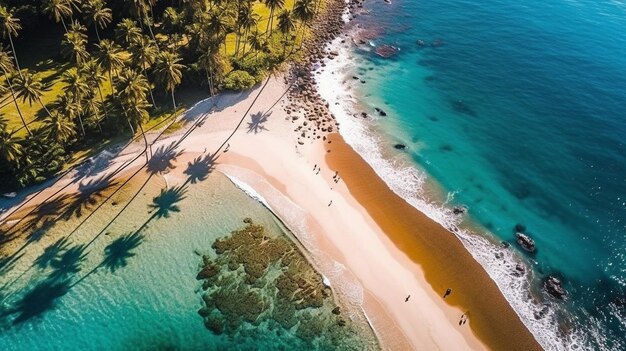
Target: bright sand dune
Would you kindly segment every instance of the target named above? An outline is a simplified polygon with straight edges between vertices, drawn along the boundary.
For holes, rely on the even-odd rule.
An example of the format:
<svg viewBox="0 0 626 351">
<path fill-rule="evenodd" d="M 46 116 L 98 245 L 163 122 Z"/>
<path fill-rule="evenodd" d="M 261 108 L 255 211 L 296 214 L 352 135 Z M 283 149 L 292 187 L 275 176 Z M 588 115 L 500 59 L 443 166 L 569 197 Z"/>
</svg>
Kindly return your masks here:
<svg viewBox="0 0 626 351">
<path fill-rule="evenodd" d="M 485 344 L 494 349 L 538 350 L 538 345 L 483 270 L 471 257 L 454 236 L 407 204 L 387 188 L 366 163 L 337 135 L 331 136 L 332 143 L 308 139 L 304 146 L 297 144 L 293 125 L 279 103 L 270 109 L 283 95 L 286 89 L 281 79 L 275 79 L 266 86 L 239 129 L 228 142 L 228 152 L 219 151 L 216 168 L 238 183 L 244 183 L 265 199 L 270 207 L 290 228 L 308 250 L 312 259 L 338 292 L 362 307 L 385 348 L 394 349 L 446 350 L 485 349 Z M 220 96 L 217 111 L 209 115 L 205 122 L 182 141 L 178 149 L 186 152 L 177 159 L 178 166 L 165 178 L 174 185 L 184 180 L 183 166 L 204 152 L 213 153 L 227 139 L 259 92 L 259 87 L 250 93 Z M 211 106 L 203 102 L 194 109 L 197 118 Z M 248 129 L 252 118 L 268 118 L 255 129 Z M 158 142 L 153 149 L 181 138 L 180 134 Z M 112 162 L 111 168 L 130 158 L 134 154 L 130 152 Z M 461 314 L 469 310 L 468 324 L 458 326 Z M 51 187 L 36 197 L 35 202 L 40 201 L 55 190 Z M 452 294 L 444 301 L 441 296 L 447 287 L 452 289 Z M 332 180 L 336 170 L 342 179 L 337 184 Z M 313 171 L 314 165 L 322 167 L 318 175 Z M 146 159 L 140 158 L 134 162 L 139 166 Z M 355 288 L 356 281 L 363 289 Z"/>
</svg>

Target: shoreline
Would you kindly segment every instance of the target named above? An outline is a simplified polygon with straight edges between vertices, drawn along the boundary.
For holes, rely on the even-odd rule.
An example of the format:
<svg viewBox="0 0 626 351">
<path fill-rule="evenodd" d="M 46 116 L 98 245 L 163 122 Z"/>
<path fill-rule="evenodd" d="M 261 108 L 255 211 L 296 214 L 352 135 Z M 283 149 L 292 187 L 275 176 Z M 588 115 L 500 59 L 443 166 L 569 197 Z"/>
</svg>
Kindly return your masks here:
<svg viewBox="0 0 626 351">
<path fill-rule="evenodd" d="M 360 304 L 373 327 L 384 349 L 428 348 L 459 349 L 483 349 L 493 341 L 488 337 L 481 341 L 473 332 L 475 324 L 488 323 L 501 324 L 500 310 L 493 310 L 492 318 L 481 323 L 481 315 L 470 315 L 470 328 L 458 329 L 457 322 L 462 310 L 456 307 L 456 284 L 450 299 L 454 306 L 445 304 L 433 289 L 430 280 L 434 273 L 412 261 L 394 241 L 393 231 L 387 233 L 385 222 L 379 222 L 374 214 L 378 205 L 390 214 L 399 210 L 382 202 L 374 202 L 361 198 L 363 190 L 370 191 L 371 183 L 383 188 L 384 183 L 370 168 L 367 179 L 357 173 L 370 167 L 347 145 L 342 143 L 338 135 L 330 135 L 330 143 L 315 139 L 301 145 L 296 142 L 298 135 L 293 129 L 293 121 L 279 106 L 269 111 L 277 99 L 282 99 L 286 87 L 279 78 L 270 82 L 252 111 L 270 116 L 259 133 L 238 130 L 230 141 L 230 150 L 219 154 L 216 161 L 218 170 L 229 175 L 235 175 L 237 169 L 256 175 L 258 184 L 246 182 L 265 198 L 280 217 L 299 238 L 312 256 L 321 255 L 314 261 L 316 268 L 333 282 L 333 287 L 342 292 L 341 281 L 357 281 L 364 289 L 358 293 L 352 303 Z M 230 94 L 219 100 L 224 107 L 213 113 L 178 146 L 185 152 L 176 159 L 177 168 L 167 173 L 167 183 L 173 186 L 183 178 L 179 176 L 184 165 L 205 150 L 216 150 L 239 122 L 242 110 L 247 108 L 260 88 L 240 99 L 238 94 Z M 455 237 L 450 235 L 460 256 L 478 265 Z M 443 227 L 422 215 L 419 221 L 426 226 L 449 234 Z M 493 287 L 486 296 L 504 301 L 497 287 L 490 281 Z M 530 335 L 518 318 L 509 322 L 511 330 L 521 328 Z M 174 135 L 158 142 L 154 147 L 166 146 L 180 135 Z M 120 159 L 115 159 L 107 169 L 111 170 L 133 154 L 127 154 Z M 120 180 L 130 174 L 132 166 L 114 177 Z M 342 181 L 334 183 L 332 176 L 335 170 L 339 170 Z M 322 168 L 321 176 L 312 171 L 314 164 Z M 60 183 L 43 192 L 43 196 L 64 184 Z M 410 208 L 411 217 L 421 215 L 415 208 Z M 387 188 L 385 200 L 396 195 Z M 76 191 L 75 186 L 69 186 L 62 193 Z M 499 308 L 514 313 L 508 304 Z M 513 333 L 506 335 L 518 341 L 519 335 Z M 404 300 L 409 293 L 412 297 L 408 304 Z M 305 227 L 300 225 L 303 218 L 307 221 Z M 467 299 L 458 299 L 462 306 Z M 333 200 L 332 207 L 328 205 L 328 199 Z M 478 336 L 485 337 L 479 328 Z M 294 207 L 304 211 L 305 217 Z M 529 342 L 515 345 L 533 345 Z M 398 196 L 394 201 L 404 201 Z M 337 267 L 343 267 L 338 274 Z M 384 194 L 377 190 L 375 194 Z"/>
<path fill-rule="evenodd" d="M 281 78 L 271 80 L 264 98 L 257 102 L 261 116 L 268 115 L 267 129 L 252 133 L 239 129 L 229 141 L 233 145 L 230 152 L 219 154 L 218 169 L 228 175 L 228 166 L 235 166 L 257 175 L 255 188 L 260 193 L 277 191 L 282 197 L 274 197 L 276 215 L 290 225 L 301 218 L 290 218 L 290 207 L 281 202 L 286 199 L 306 212 L 308 222 L 305 228 L 296 228 L 292 231 L 303 236 L 303 245 L 314 256 L 318 250 L 324 255 L 314 260 L 316 268 L 325 276 L 323 270 L 332 271 L 335 267 L 324 267 L 323 258 L 331 258 L 346 269 L 334 281 L 356 279 L 363 287 L 359 301 L 383 348 L 393 349 L 420 348 L 457 349 L 540 349 L 538 344 L 508 303 L 494 282 L 454 235 L 394 193 L 361 156 L 326 124 L 334 125 L 330 118 L 315 126 L 320 134 L 299 135 L 300 130 L 292 131 L 294 114 L 283 112 L 281 104 L 273 107 L 274 100 L 280 101 L 285 87 Z M 216 112 L 179 146 L 186 151 L 176 162 L 180 167 L 202 153 L 202 149 L 216 150 L 239 120 L 241 111 L 248 106 L 258 91 L 258 87 L 239 94 L 223 94 L 226 98 L 225 107 Z M 143 161 L 139 156 L 122 172 L 114 177 L 117 181 L 123 179 Z M 470 308 L 469 328 L 456 328 L 457 317 Z M 289 97 L 289 109 L 309 98 L 301 94 Z M 132 152 L 114 158 L 116 162 L 106 166 L 109 170 L 133 156 Z M 158 141 L 154 146 L 164 146 L 180 135 L 182 131 Z M 441 300 L 440 292 L 450 286 L 453 290 L 447 302 Z M 314 164 L 324 167 L 321 177 L 310 172 Z M 334 185 L 330 177 L 336 171 L 340 172 L 342 181 Z M 321 49 L 311 54 L 312 62 L 326 53 Z M 327 42 L 329 33 L 336 29 L 337 24 L 329 24 L 333 28 L 318 39 Z M 62 193 L 76 192 L 78 183 L 64 189 Z M 440 236 L 436 242 L 428 241 L 433 232 Z M 403 301 L 407 293 L 412 296 L 409 305 Z M 60 187 L 68 180 L 52 186 L 50 190 Z M 320 104 L 318 97 L 312 97 L 313 104 Z M 421 228 L 419 235 L 414 235 L 414 227 Z M 295 152 L 288 151 L 296 144 Z M 441 265 L 442 257 L 448 264 Z M 176 175 L 181 170 L 171 171 Z M 257 112 L 255 107 L 250 114 Z"/>
</svg>

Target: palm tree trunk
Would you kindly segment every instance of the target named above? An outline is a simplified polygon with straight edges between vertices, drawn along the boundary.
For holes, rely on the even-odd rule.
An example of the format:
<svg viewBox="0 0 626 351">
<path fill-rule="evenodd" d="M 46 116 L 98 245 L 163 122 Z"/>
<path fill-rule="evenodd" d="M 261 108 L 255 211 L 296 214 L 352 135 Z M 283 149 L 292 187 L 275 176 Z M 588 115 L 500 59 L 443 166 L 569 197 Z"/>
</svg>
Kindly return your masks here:
<svg viewBox="0 0 626 351">
<path fill-rule="evenodd" d="M 101 40 L 101 38 L 100 38 L 97 24 L 94 21 L 94 26 L 96 34 L 98 41 L 99 43 Z"/>
<path fill-rule="evenodd" d="M 41 99 L 41 97 L 38 97 L 38 100 L 40 104 L 46 112 L 48 115 L 48 116 L 52 118 L 52 114 L 51 113 L 45 105 Z"/>
<path fill-rule="evenodd" d="M 60 16 L 62 25 L 63 25 L 65 32 L 68 33 L 68 30 L 65 22 L 63 16 Z"/>
<path fill-rule="evenodd" d="M 106 119 L 108 116 L 108 114 L 105 102 L 103 96 L 101 88 L 99 82 L 97 87 L 99 94 L 102 104 L 105 116 Z"/>
<path fill-rule="evenodd" d="M 270 9 L 270 17 L 268 18 L 268 22 L 266 28 L 266 34 L 269 33 L 270 33 L 271 36 L 271 21 L 273 17 L 273 15 L 274 9 Z M 267 37 L 269 38 L 269 34 Z"/>
<path fill-rule="evenodd" d="M 175 99 L 174 90 L 175 89 L 172 89 L 171 94 L 172 99 L 173 103 L 174 113 L 176 113 L 177 108 Z"/>
<path fill-rule="evenodd" d="M 111 68 L 107 71 L 109 71 L 109 78 L 111 90 L 112 93 L 114 93 L 114 91 L 112 79 L 112 70 Z"/>
<path fill-rule="evenodd" d="M 18 71 L 20 75 L 20 77 L 23 77 L 19 64 L 15 50 L 14 45 L 11 34 L 9 34 L 9 38 L 11 47 L 12 49 L 13 55 L 16 65 Z"/>
<path fill-rule="evenodd" d="M 78 116 L 79 122 L 81 129 L 83 137 L 86 135 L 82 119 L 82 117 Z"/>
<path fill-rule="evenodd" d="M 146 149 L 146 163 L 150 162 L 149 161 L 148 148 L 148 142 L 145 133 L 141 124 L 141 122 L 138 124 L 143 137 Z"/>
<path fill-rule="evenodd" d="M 154 108 L 157 108 L 156 102 L 154 97 L 153 95 L 153 91 L 151 86 L 149 89 L 149 90 L 152 102 Z M 147 82 L 149 82 L 146 70 L 145 71 L 145 67 L 142 66 L 142 69 L 145 77 Z"/>
<path fill-rule="evenodd" d="M 11 94 L 17 111 L 23 124 L 29 135 L 32 135 L 32 133 L 28 127 L 28 126 L 23 116 L 16 99 L 14 90 L 12 86 L 12 84 L 6 72 L 4 72 L 6 82 L 8 83 Z"/>
</svg>

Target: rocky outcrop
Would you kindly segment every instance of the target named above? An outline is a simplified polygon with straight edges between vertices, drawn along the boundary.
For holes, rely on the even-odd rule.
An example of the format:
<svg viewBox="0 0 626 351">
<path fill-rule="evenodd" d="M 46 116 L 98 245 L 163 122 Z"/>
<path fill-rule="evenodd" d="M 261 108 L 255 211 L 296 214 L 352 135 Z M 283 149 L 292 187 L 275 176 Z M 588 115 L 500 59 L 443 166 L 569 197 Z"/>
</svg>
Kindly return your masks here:
<svg viewBox="0 0 626 351">
<path fill-rule="evenodd" d="M 526 251 L 531 253 L 535 252 L 536 249 L 534 240 L 527 235 L 519 232 L 515 234 L 516 238 L 516 242 Z"/>
<path fill-rule="evenodd" d="M 544 288 L 547 293 L 556 298 L 561 300 L 564 299 L 567 293 L 566 292 L 562 285 L 561 281 L 557 278 L 553 276 L 549 276 L 544 282 Z"/>
</svg>

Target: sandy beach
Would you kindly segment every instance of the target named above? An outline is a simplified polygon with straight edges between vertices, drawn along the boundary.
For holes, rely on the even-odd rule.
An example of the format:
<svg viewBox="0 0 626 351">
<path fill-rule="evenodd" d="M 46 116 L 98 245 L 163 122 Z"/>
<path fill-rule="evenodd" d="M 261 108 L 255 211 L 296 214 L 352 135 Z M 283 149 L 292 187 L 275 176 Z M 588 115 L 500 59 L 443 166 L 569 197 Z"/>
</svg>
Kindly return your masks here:
<svg viewBox="0 0 626 351">
<path fill-rule="evenodd" d="M 200 103 L 187 113 L 188 125 L 193 127 L 159 140 L 152 147 L 152 151 L 175 143 L 180 154 L 175 161 L 178 166 L 163 176 L 170 187 L 185 181 L 184 166 L 195 158 L 215 153 L 216 169 L 237 182 L 251 188 L 264 199 L 269 207 L 293 232 L 308 252 L 310 258 L 338 293 L 348 298 L 355 307 L 362 308 L 384 349 L 437 349 L 448 350 L 513 349 L 526 350 L 539 349 L 538 345 L 486 273 L 451 233 L 410 206 L 388 188 L 365 162 L 336 134 L 330 134 L 328 140 L 310 133 L 302 145 L 297 142 L 300 133 L 295 131 L 292 116 L 284 112 L 287 86 L 280 77 L 271 79 L 267 85 L 245 93 L 220 95 L 211 114 L 212 101 L 208 100 Z M 74 192 L 81 185 L 112 172 L 120 165 L 129 164 L 116 178 L 128 178 L 145 163 L 145 157 L 136 157 L 144 146 L 138 143 L 111 159 L 104 170 L 75 182 L 67 177 L 29 199 L 31 206 L 41 202 L 61 189 L 60 194 Z M 6 222 L 14 221 L 30 207 L 26 206 Z M 452 293 L 444 300 L 442 296 L 449 287 Z M 466 315 L 467 323 L 459 325 L 462 315 Z M 231 135 L 240 122 L 240 127 Z"/>
</svg>

